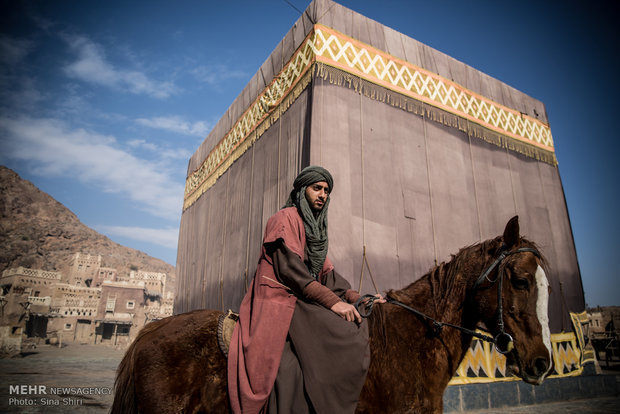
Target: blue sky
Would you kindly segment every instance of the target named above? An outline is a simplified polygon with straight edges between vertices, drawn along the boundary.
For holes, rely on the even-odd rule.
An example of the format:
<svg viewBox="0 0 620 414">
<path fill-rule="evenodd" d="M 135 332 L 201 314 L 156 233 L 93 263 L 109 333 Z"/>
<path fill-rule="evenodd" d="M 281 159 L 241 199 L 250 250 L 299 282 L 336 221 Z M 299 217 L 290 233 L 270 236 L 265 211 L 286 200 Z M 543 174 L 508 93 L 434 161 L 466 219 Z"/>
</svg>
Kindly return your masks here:
<svg viewBox="0 0 620 414">
<path fill-rule="evenodd" d="M 28 1 L 0 0 L 0 163 L 11 168 L 72 210 L 82 222 L 120 243 L 174 264 L 187 160 L 300 15 L 283 0 L 247 1 Z M 615 75 L 619 73 L 617 7 L 611 2 L 501 2 L 360 0 L 339 2 L 345 6 L 454 57 L 542 101 L 546 105 L 574 235 L 588 305 L 620 305 L 620 285 L 617 267 L 619 225 L 616 215 L 619 194 L 617 157 L 620 148 L 617 122 L 619 89 Z M 302 11 L 309 1 L 289 0 Z"/>
</svg>

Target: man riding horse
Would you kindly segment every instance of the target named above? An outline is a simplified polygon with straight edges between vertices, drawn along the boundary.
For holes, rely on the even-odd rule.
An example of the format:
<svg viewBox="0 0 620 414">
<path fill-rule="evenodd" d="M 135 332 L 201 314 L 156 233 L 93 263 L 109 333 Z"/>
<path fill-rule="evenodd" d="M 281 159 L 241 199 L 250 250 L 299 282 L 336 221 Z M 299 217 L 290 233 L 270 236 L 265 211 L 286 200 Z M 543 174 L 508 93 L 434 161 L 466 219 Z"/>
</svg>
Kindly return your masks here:
<svg viewBox="0 0 620 414">
<path fill-rule="evenodd" d="M 343 277 L 337 273 L 328 257 L 328 236 L 327 213 L 333 182 L 331 174 L 323 167 L 309 166 L 296 177 L 287 204 L 267 221 L 258 267 L 251 285 L 240 306 L 240 319 L 234 330 L 228 360 L 228 385 L 231 407 L 234 413 L 300 413 L 323 412 L 354 413 L 369 365 L 368 329 L 353 304 L 360 296 Z"/>
<path fill-rule="evenodd" d="M 271 218 L 267 226 L 260 262 L 252 286 L 241 307 L 241 321 L 237 326 L 228 361 L 218 342 L 219 322 L 224 314 L 217 310 L 203 309 L 175 315 L 146 325 L 128 349 L 118 368 L 112 414 L 200 412 L 217 414 L 229 412 L 353 412 L 364 414 L 401 413 L 443 413 L 443 393 L 469 348 L 473 337 L 494 343 L 497 352 L 506 354 L 505 376 L 516 375 L 529 384 L 540 385 L 552 370 L 552 350 L 548 320 L 549 284 L 544 270 L 545 260 L 534 242 L 520 236 L 518 216 L 509 220 L 502 235 L 462 248 L 448 261 L 435 266 L 404 288 L 387 290 L 389 301 L 366 311 L 368 318 L 361 326 L 352 322 L 358 316 L 342 298 L 353 300 L 356 295 L 345 281 L 335 274 L 327 256 L 325 212 L 333 184 L 328 174 L 310 175 L 306 169 L 296 181 L 290 205 Z M 490 331 L 483 335 L 474 330 L 482 324 Z M 306 228 L 306 211 L 313 217 Z"/>
</svg>

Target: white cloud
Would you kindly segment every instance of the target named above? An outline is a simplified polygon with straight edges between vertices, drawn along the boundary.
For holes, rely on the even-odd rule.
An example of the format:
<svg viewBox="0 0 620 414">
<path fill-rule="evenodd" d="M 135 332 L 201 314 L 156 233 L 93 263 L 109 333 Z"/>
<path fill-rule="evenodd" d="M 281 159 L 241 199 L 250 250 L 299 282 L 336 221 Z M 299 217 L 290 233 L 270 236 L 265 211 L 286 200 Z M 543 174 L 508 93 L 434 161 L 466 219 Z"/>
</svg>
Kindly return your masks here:
<svg viewBox="0 0 620 414">
<path fill-rule="evenodd" d="M 31 40 L 13 38 L 5 35 L 0 35 L 0 63 L 11 65 L 15 65 L 21 62 L 33 49 L 34 44 Z"/>
<path fill-rule="evenodd" d="M 190 158 L 192 154 L 189 150 L 181 148 L 162 148 L 155 144 L 142 139 L 137 139 L 126 142 L 130 147 L 136 149 L 145 149 L 151 152 L 156 153 L 163 159 L 181 159 L 186 160 Z"/>
<path fill-rule="evenodd" d="M 186 149 L 180 148 L 174 149 L 164 149 L 159 152 L 162 158 L 167 159 L 181 159 L 185 161 L 189 159 L 192 155 L 192 152 Z"/>
<path fill-rule="evenodd" d="M 133 148 L 144 148 L 151 151 L 155 152 L 159 150 L 158 146 L 152 143 L 146 141 L 142 139 L 134 139 L 136 140 L 131 140 L 127 142 L 128 145 Z"/>
<path fill-rule="evenodd" d="M 212 66 L 201 66 L 194 68 L 191 72 L 197 80 L 212 85 L 216 85 L 221 82 L 228 79 L 239 79 L 248 78 L 249 76 L 246 72 L 232 69 L 223 65 L 214 65 Z"/>
<path fill-rule="evenodd" d="M 48 98 L 46 92 L 37 87 L 33 79 L 25 76 L 21 77 L 17 76 L 7 75 L 0 74 L 0 108 L 2 108 L 4 113 L 13 112 L 19 110 L 27 112 L 32 111 L 42 102 Z"/>
<path fill-rule="evenodd" d="M 205 137 L 211 128 L 211 126 L 205 122 L 201 121 L 190 123 L 177 116 L 168 116 L 166 117 L 155 117 L 147 119 L 143 118 L 136 119 L 136 122 L 142 126 L 169 131 L 181 134 L 193 136 Z"/>
<path fill-rule="evenodd" d="M 139 241 L 146 242 L 160 246 L 176 249 L 178 241 L 178 228 L 172 228 L 158 229 L 127 226 L 108 226 L 103 225 L 97 226 L 97 230 L 112 237 L 115 236 L 123 237 Z"/>
<path fill-rule="evenodd" d="M 130 93 L 148 95 L 157 98 L 166 98 L 178 92 L 177 86 L 170 82 L 159 82 L 152 80 L 146 75 L 139 71 L 118 69 L 106 60 L 105 53 L 101 46 L 82 36 L 64 36 L 66 40 L 77 55 L 77 59 L 65 67 L 65 73 L 72 77 L 88 82 L 129 91 Z"/>
<path fill-rule="evenodd" d="M 35 83 L 35 78 L 29 77 L 30 70 L 23 63 L 35 48 L 35 42 L 30 40 L 11 37 L 4 35 L 0 35 L 0 107 L 5 113 L 16 108 L 27 111 L 31 111 L 35 106 L 45 98 L 44 93 L 39 89 Z"/>
<path fill-rule="evenodd" d="M 3 156 L 36 163 L 39 174 L 73 176 L 85 183 L 99 187 L 105 192 L 121 194 L 136 203 L 138 207 L 156 216 L 176 221 L 180 215 L 183 193 L 183 184 L 172 179 L 161 165 L 152 161 L 141 159 L 119 148 L 114 137 L 99 134 L 81 129 L 72 129 L 63 122 L 52 119 L 41 119 L 25 117 L 17 119 L 2 117 L 0 121 L 0 136 L 2 140 Z"/>
</svg>

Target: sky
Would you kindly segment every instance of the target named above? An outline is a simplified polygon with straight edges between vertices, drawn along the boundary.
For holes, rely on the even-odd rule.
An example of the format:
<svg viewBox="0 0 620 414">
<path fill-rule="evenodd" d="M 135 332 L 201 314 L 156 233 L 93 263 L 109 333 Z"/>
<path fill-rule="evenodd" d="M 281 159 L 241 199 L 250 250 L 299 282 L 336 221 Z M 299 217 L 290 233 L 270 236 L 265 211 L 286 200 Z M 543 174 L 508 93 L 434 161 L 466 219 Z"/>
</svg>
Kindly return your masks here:
<svg viewBox="0 0 620 414">
<path fill-rule="evenodd" d="M 128 247 L 135 248 L 175 265 L 187 161 L 223 114 L 308 5 L 309 0 L 167 1 L 0 0 L 0 164 L 7 166 L 68 207 L 84 224 Z M 546 105 L 579 261 L 587 305 L 620 305 L 620 273 L 615 262 L 620 250 L 618 217 L 619 190 L 617 157 L 620 152 L 618 88 L 620 30 L 616 22 L 619 7 L 610 1 L 528 1 L 513 2 L 441 0 L 431 1 L 344 1 L 343 5 L 445 53 L 537 99 Z"/>
</svg>

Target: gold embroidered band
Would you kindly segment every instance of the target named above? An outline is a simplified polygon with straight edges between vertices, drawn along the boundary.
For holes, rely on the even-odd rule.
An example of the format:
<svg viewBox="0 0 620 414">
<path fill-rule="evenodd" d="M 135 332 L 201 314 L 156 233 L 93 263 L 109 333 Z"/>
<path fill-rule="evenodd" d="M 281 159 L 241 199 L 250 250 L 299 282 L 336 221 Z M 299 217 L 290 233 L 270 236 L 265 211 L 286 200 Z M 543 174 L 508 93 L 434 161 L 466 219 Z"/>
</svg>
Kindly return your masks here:
<svg viewBox="0 0 620 414">
<path fill-rule="evenodd" d="M 310 82 L 313 76 L 326 76 L 325 66 L 331 67 L 359 79 L 358 83 L 369 82 L 442 111 L 424 110 L 425 116 L 432 120 L 456 127 L 470 135 L 551 164 L 556 165 L 552 136 L 549 126 L 534 118 L 495 102 L 438 75 L 401 60 L 325 26 L 317 23 L 281 71 L 241 116 L 226 135 L 215 146 L 199 167 L 187 177 L 184 198 L 184 210 L 190 206 L 280 117 L 300 95 Z M 405 109 L 408 104 L 394 94 L 386 97 L 388 103 Z M 372 90 L 368 96 L 375 100 Z"/>
</svg>

